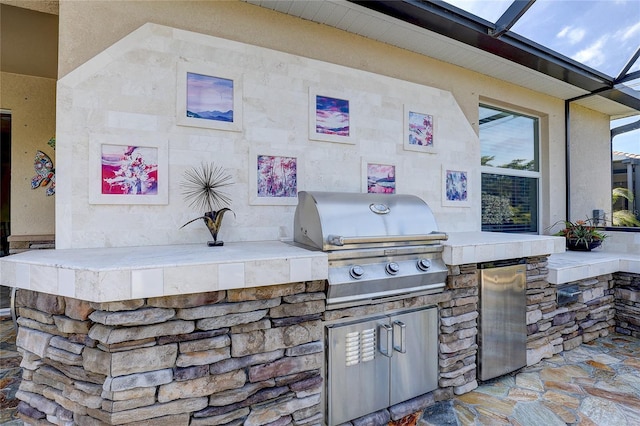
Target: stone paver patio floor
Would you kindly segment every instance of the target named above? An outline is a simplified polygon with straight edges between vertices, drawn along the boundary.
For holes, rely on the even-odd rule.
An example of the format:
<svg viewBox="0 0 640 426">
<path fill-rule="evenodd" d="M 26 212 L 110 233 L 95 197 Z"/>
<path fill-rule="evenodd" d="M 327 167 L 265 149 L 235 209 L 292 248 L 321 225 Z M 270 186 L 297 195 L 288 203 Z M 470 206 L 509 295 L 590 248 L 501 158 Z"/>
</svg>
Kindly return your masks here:
<svg viewBox="0 0 640 426">
<path fill-rule="evenodd" d="M 444 402 L 428 408 L 419 422 L 420 426 L 435 425 L 486 425 L 553 426 L 557 425 L 604 426 L 640 425 L 640 339 L 619 335 L 612 335 L 580 346 L 509 375 L 483 383 L 473 391 L 458 397 L 452 401 Z"/>
</svg>

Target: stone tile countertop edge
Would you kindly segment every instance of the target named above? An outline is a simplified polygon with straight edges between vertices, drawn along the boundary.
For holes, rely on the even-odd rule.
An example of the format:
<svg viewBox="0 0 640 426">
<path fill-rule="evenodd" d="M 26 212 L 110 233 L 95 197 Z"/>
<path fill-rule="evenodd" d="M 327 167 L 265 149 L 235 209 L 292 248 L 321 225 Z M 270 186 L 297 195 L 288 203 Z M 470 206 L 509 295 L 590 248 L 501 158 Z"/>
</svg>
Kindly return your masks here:
<svg viewBox="0 0 640 426">
<path fill-rule="evenodd" d="M 589 252 L 577 251 L 567 251 L 563 253 L 554 254 L 549 257 L 548 266 L 549 271 L 548 280 L 551 284 L 558 285 L 618 272 L 640 273 L 640 255 L 633 253 L 624 253 L 603 251 L 602 249 L 596 249 Z"/>
<path fill-rule="evenodd" d="M 204 244 L 107 248 L 44 250 L 31 251 L 0 258 L 0 285 L 32 290 L 96 302 L 102 302 L 195 293 L 327 279 L 328 259 L 326 253 L 308 250 L 278 241 L 260 242 L 230 242 L 221 247 L 208 247 Z"/>
<path fill-rule="evenodd" d="M 0 259 L 0 285 L 22 288 L 98 302 L 162 296 L 240 288 L 255 287 L 293 282 L 326 279 L 328 274 L 328 258 L 326 253 L 308 250 L 280 240 L 260 242 L 228 242 L 222 247 L 208 247 L 203 244 L 29 251 Z M 443 259 L 446 264 L 453 265 L 549 254 L 564 251 L 564 240 L 559 237 L 491 233 L 485 232 L 449 233 L 449 239 L 444 242 Z"/>
<path fill-rule="evenodd" d="M 447 265 L 456 265 L 487 262 L 501 260 L 548 255 L 565 252 L 565 238 L 553 236 L 521 234 L 486 232 L 454 232 L 448 233 L 449 239 L 444 242 L 443 259 Z"/>
</svg>

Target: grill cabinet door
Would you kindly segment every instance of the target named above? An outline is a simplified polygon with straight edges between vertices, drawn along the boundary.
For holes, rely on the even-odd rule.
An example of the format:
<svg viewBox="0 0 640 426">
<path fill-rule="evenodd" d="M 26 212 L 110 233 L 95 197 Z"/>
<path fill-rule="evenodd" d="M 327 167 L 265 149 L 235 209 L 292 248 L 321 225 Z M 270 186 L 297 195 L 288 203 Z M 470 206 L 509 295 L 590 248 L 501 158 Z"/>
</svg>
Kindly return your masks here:
<svg viewBox="0 0 640 426">
<path fill-rule="evenodd" d="M 336 425 L 389 406 L 389 359 L 378 351 L 380 329 L 388 325 L 388 317 L 382 317 L 357 323 L 328 327 L 327 351 L 328 355 L 328 415 L 329 425 Z"/>
<path fill-rule="evenodd" d="M 437 308 L 434 307 L 391 316 L 391 322 L 393 329 L 394 352 L 391 358 L 390 397 L 390 406 L 429 392 L 438 387 L 438 319 Z M 403 340 L 401 335 L 403 327 L 405 336 Z"/>
</svg>

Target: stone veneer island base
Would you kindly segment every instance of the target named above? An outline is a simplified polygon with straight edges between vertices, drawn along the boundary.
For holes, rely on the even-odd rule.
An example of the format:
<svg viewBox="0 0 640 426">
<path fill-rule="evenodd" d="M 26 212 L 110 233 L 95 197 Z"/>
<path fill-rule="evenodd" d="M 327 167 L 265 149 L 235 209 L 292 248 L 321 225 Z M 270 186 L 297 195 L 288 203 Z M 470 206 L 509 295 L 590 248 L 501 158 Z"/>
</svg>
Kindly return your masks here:
<svg viewBox="0 0 640 426">
<path fill-rule="evenodd" d="M 18 415 L 28 424 L 72 424 L 85 425 L 114 424 L 193 425 L 235 424 L 255 425 L 276 424 L 316 424 L 322 421 L 321 399 L 323 354 L 321 317 L 324 310 L 324 281 L 133 300 L 121 302 L 93 303 L 26 290 L 18 290 L 19 327 L 17 345 L 23 356 L 23 380 L 17 396 L 21 401 Z"/>
<path fill-rule="evenodd" d="M 406 419 L 438 401 L 447 400 L 477 388 L 477 350 L 478 286 L 475 263 L 451 267 L 446 289 L 441 293 L 414 297 L 378 304 L 326 311 L 324 280 L 252 288 L 98 303 L 21 289 L 15 294 L 19 313 L 17 345 L 22 355 L 23 379 L 17 396 L 21 400 L 18 415 L 28 425 L 299 425 L 323 424 L 324 322 L 422 306 L 438 306 L 439 315 L 439 389 L 353 421 L 353 425 L 381 425 Z M 562 307 L 556 305 L 555 287 L 547 282 L 547 257 L 528 258 L 527 289 L 527 365 L 610 333 L 614 329 L 623 334 L 639 335 L 638 313 L 638 274 L 616 273 L 578 281 L 581 292 L 578 302 Z"/>
<path fill-rule="evenodd" d="M 19 328 L 17 344 L 23 356 L 23 381 L 17 397 L 22 401 L 18 415 L 28 424 L 57 424 L 100 425 L 105 424 L 252 425 L 323 424 L 324 322 L 424 306 L 437 306 L 439 313 L 439 388 L 432 392 L 355 420 L 354 424 L 385 424 L 410 416 L 439 401 L 447 400 L 476 388 L 478 286 L 475 263 L 451 267 L 445 291 L 377 304 L 334 310 L 325 310 L 325 280 L 174 296 L 154 297 L 117 302 L 90 302 L 26 290 L 18 290 Z M 534 292 L 538 282 L 545 281 L 545 257 L 529 259 L 528 281 Z"/>
<path fill-rule="evenodd" d="M 102 251 L 82 253 L 103 269 L 89 269 L 88 263 L 73 264 L 73 270 L 61 269 L 60 253 L 9 256 L 0 262 L 3 282 L 19 288 L 16 294 L 19 330 L 16 343 L 22 355 L 23 380 L 17 396 L 21 401 L 18 412 L 26 425 L 321 425 L 325 423 L 325 323 L 362 318 L 383 313 L 430 306 L 438 307 L 438 389 L 351 421 L 353 426 L 397 424 L 415 419 L 424 408 L 477 388 L 478 320 L 480 306 L 477 269 L 478 256 L 455 265 L 455 259 L 467 259 L 465 245 L 445 246 L 444 258 L 450 272 L 443 292 L 341 309 L 327 309 L 325 300 L 326 280 L 316 276 L 322 269 L 322 254 L 301 253 L 286 245 L 278 245 L 282 259 L 263 258 L 264 246 L 228 247 L 228 260 L 221 255 L 213 265 L 192 262 L 202 254 L 172 251 L 173 263 L 159 264 L 157 248 L 140 249 L 139 257 L 149 264 L 122 265 L 131 269 L 131 280 L 117 281 L 128 274 L 112 274 L 102 262 Z M 621 265 L 630 272 L 620 271 L 574 279 L 581 293 L 575 302 L 559 307 L 556 296 L 561 268 L 557 260 L 550 270 L 550 256 L 511 252 L 527 259 L 527 365 L 531 364 L 615 331 L 636 336 L 640 333 L 640 323 L 637 319 L 640 286 L 635 264 Z M 86 294 L 85 276 L 97 276 L 96 301 L 79 300 L 77 296 L 48 294 L 42 287 L 43 272 L 58 269 L 58 290 Z M 286 282 L 220 289 L 222 273 L 239 270 L 242 265 L 246 279 L 267 281 L 289 276 Z M 200 292 L 162 295 L 139 293 L 178 288 L 182 285 L 197 285 Z M 217 270 L 217 291 L 205 291 L 202 272 Z M 112 286 L 125 293 L 129 287 L 136 297 L 103 300 L 114 294 Z M 294 281 L 306 264 L 312 276 Z M 267 266 L 278 273 L 257 274 Z M 473 247 L 477 253 L 486 254 L 482 244 Z M 207 280 L 216 280 L 216 275 L 208 274 Z"/>
</svg>

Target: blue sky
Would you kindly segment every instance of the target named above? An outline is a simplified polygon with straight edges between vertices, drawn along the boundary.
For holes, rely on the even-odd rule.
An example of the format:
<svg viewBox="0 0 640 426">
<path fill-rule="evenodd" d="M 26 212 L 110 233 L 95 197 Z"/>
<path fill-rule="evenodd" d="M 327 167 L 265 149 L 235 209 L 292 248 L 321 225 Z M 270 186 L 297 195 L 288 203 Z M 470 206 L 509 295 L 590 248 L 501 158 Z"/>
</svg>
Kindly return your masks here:
<svg viewBox="0 0 640 426">
<path fill-rule="evenodd" d="M 510 30 L 548 48 L 612 77 L 617 77 L 640 44 L 640 0 L 537 0 Z M 447 0 L 448 3 L 465 10 L 491 22 L 495 22 L 510 5 L 513 0 Z M 624 152 L 640 154 L 640 129 L 616 137 L 613 142 L 613 149 Z M 637 120 L 640 116 L 611 122 L 613 127 Z M 636 90 L 640 90 L 640 79 L 629 84 Z M 636 60 L 630 71 L 640 70 L 640 60 Z"/>
<path fill-rule="evenodd" d="M 640 129 L 634 131 L 619 135 L 614 138 L 612 142 L 612 148 L 613 150 L 627 153 L 640 154 Z M 623 119 L 612 121 L 612 128 L 616 127 L 636 121 L 640 118 L 640 116 L 636 116 Z"/>
<path fill-rule="evenodd" d="M 537 0 L 510 30 L 577 61 L 613 77 L 617 76 L 638 47 L 640 38 L 640 0 Z M 495 22 L 509 6 L 513 0 L 446 0 L 451 4 L 481 17 L 491 22 Z M 632 70 L 640 70 L 640 61 L 637 61 Z"/>
</svg>

